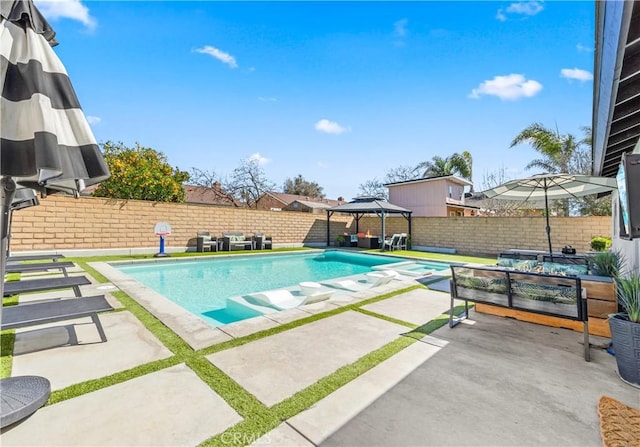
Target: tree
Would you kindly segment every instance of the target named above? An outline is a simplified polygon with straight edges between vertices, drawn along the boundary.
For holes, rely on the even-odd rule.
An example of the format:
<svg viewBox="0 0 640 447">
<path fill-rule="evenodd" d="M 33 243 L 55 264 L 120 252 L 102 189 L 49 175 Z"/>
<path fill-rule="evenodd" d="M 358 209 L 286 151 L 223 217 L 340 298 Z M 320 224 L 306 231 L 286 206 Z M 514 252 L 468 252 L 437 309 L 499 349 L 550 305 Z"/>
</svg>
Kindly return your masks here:
<svg viewBox="0 0 640 447">
<path fill-rule="evenodd" d="M 208 188 L 213 188 L 216 183 L 221 183 L 221 180 L 215 171 L 203 170 L 192 166 L 190 173 L 189 183 L 192 185 L 205 187 Z"/>
<path fill-rule="evenodd" d="M 585 136 L 580 140 L 570 134 L 561 135 L 558 130 L 554 131 L 546 128 L 538 123 L 533 123 L 518 134 L 511 143 L 511 147 L 524 143 L 529 143 L 535 150 L 541 154 L 542 158 L 531 161 L 524 169 L 538 168 L 547 173 L 565 173 L 590 175 L 592 162 L 591 148 L 592 142 L 592 131 L 590 127 L 582 127 Z M 611 215 L 611 209 L 610 198 L 582 197 L 577 199 L 553 201 L 552 206 L 557 207 L 559 214 L 566 216 L 577 213 L 581 215 Z"/>
<path fill-rule="evenodd" d="M 418 169 L 414 166 L 400 166 L 395 168 L 391 168 L 385 175 L 385 183 L 390 183 L 407 181 L 414 180 L 420 177 L 418 171 Z"/>
<path fill-rule="evenodd" d="M 521 201 L 494 199 L 496 198 L 483 198 L 480 203 L 482 208 L 481 212 L 493 216 L 524 216 L 534 214 L 535 210 L 526 207 L 526 204 Z M 482 186 L 482 190 L 488 190 L 511 180 L 507 177 L 505 167 L 501 166 L 497 171 L 489 172 L 485 172 L 483 176 Z"/>
<path fill-rule="evenodd" d="M 533 123 L 518 134 L 511 143 L 510 148 L 520 144 L 527 143 L 543 156 L 541 159 L 535 159 L 528 164 L 524 169 L 540 168 L 546 173 L 569 173 L 572 157 L 576 151 L 583 143 L 570 134 L 561 135 L 557 130 L 555 131 L 548 129 L 538 123 Z"/>
<path fill-rule="evenodd" d="M 122 142 L 116 143 L 109 141 L 101 145 L 105 161 L 109 167 L 111 173 L 111 177 L 99 185 L 93 193 L 94 196 L 121 199 L 133 199 L 166 202 L 180 202 L 184 201 L 185 193 L 181 183 L 189 179 L 189 174 L 171 166 L 168 162 L 165 155 L 151 148 L 143 147 L 136 143 L 134 148 L 126 147 Z"/>
<path fill-rule="evenodd" d="M 287 178 L 284 183 L 283 190 L 284 193 L 306 196 L 320 199 L 324 198 L 323 189 L 318 183 L 305 180 L 300 174 L 293 179 Z"/>
<path fill-rule="evenodd" d="M 380 197 L 386 200 L 388 199 L 388 192 L 386 187 L 384 187 L 382 182 L 374 178 L 373 180 L 368 180 L 364 183 L 359 185 L 359 192 L 361 196 Z"/>
<path fill-rule="evenodd" d="M 275 184 L 268 180 L 264 172 L 261 168 L 256 160 L 243 160 L 239 166 L 232 173 L 229 181 L 224 184 L 224 189 L 235 198 L 241 201 L 249 208 L 255 208 L 257 205 L 257 200 L 264 194 L 275 189 Z"/>
<path fill-rule="evenodd" d="M 423 177 L 435 177 L 453 175 L 457 174 L 463 178 L 471 180 L 472 176 L 472 161 L 471 154 L 466 150 L 462 155 L 457 153 L 445 158 L 438 156 L 434 156 L 431 161 L 422 162 L 415 168 L 418 170 L 423 170 Z"/>
</svg>

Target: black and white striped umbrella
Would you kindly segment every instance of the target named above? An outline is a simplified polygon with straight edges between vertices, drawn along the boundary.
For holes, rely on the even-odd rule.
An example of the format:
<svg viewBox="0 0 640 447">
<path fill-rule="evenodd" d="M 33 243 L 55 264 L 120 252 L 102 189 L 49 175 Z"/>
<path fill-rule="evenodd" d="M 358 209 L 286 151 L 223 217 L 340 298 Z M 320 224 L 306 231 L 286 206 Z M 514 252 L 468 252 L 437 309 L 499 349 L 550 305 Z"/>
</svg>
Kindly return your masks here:
<svg viewBox="0 0 640 447">
<path fill-rule="evenodd" d="M 56 44 L 54 31 L 30 0 L 3 1 L 0 4 L 1 21 L 0 26 L 0 58 L 1 62 L 0 81 L 2 88 L 0 121 L 0 174 L 4 177 L 10 177 L 19 184 L 36 189 L 45 194 L 60 191 L 77 193 L 87 186 L 106 180 L 109 176 L 108 168 L 104 160 L 63 65 L 51 47 Z"/>
<path fill-rule="evenodd" d="M 524 201 L 538 201 L 544 199 L 545 203 L 546 227 L 550 255 L 552 250 L 550 231 L 548 200 L 576 198 L 594 194 L 609 192 L 617 188 L 616 178 L 598 177 L 585 175 L 560 173 L 562 174 L 541 174 L 521 179 L 512 180 L 480 193 L 488 198 L 505 200 Z"/>
</svg>

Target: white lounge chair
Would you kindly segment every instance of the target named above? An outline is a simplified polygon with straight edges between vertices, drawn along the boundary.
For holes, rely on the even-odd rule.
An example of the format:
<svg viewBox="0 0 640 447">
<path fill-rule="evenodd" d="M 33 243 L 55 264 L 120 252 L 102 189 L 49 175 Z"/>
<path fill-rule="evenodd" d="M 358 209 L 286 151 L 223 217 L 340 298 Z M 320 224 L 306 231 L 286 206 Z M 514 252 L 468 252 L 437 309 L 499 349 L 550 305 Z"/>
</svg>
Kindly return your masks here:
<svg viewBox="0 0 640 447">
<path fill-rule="evenodd" d="M 387 284 L 393 280 L 397 276 L 397 272 L 374 272 L 366 274 L 369 282 L 362 282 L 350 279 L 349 279 L 335 281 L 324 283 L 330 286 L 355 292 L 365 290 Z"/>
<path fill-rule="evenodd" d="M 309 295 L 294 295 L 291 291 L 283 289 L 278 289 L 276 290 L 272 290 L 247 295 L 262 305 L 275 308 L 281 310 L 289 309 L 308 304 L 312 304 L 329 299 L 334 292 L 333 290 L 322 290 Z"/>
</svg>

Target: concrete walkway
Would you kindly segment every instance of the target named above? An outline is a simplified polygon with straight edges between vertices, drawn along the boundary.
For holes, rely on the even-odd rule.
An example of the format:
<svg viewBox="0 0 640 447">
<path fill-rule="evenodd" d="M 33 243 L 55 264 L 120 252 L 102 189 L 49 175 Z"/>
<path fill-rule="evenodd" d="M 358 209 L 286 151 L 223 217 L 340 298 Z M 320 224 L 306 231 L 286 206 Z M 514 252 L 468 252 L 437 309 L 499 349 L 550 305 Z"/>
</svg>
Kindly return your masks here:
<svg viewBox="0 0 640 447">
<path fill-rule="evenodd" d="M 244 444 L 288 446 L 331 445 L 599 445 L 598 418 L 594 407 L 603 393 L 634 406 L 640 406 L 638 390 L 622 383 L 616 375 L 615 359 L 602 351 L 592 350 L 592 363 L 583 361 L 580 333 L 473 313 L 474 321 L 451 330 L 446 326 L 409 346 L 262 436 L 247 434 Z M 71 385 L 87 386 L 87 393 L 44 407 L 21 423 L 7 429 L 0 437 L 3 445 L 197 445 L 243 421 L 241 406 L 221 398 L 225 391 L 213 380 L 210 386 L 184 362 L 174 362 L 126 381 L 117 380 L 91 392 L 91 381 L 175 356 L 127 310 L 100 315 L 109 341 L 99 344 L 94 326 L 84 319 L 17 331 L 13 374 L 35 374 L 49 378 L 55 391 Z M 218 374 L 224 374 L 265 405 L 265 411 L 330 374 L 409 332 L 411 325 L 424 325 L 449 309 L 449 294 L 418 288 L 362 307 L 367 313 L 349 310 L 208 355 L 192 352 L 185 358 L 198 359 Z M 319 308 L 308 311 L 298 309 L 269 315 L 270 327 L 317 313 Z M 250 333 L 252 324 L 229 331 L 222 341 Z M 74 332 L 75 342 L 67 345 L 65 336 Z M 403 326 L 382 317 L 408 323 Z M 253 331 L 265 329 L 261 322 Z"/>
</svg>

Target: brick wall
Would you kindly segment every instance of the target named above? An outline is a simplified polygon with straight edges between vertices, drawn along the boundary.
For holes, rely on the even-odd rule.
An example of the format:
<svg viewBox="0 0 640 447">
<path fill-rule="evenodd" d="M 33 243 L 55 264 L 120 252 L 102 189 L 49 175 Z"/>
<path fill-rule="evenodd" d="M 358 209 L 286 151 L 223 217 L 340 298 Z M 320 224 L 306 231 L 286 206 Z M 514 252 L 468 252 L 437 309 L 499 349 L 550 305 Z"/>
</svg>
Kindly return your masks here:
<svg viewBox="0 0 640 447">
<path fill-rule="evenodd" d="M 412 217 L 412 245 L 448 248 L 456 248 L 460 253 L 493 255 L 511 248 L 544 250 L 548 245 L 545 228 L 546 222 L 544 217 Z M 579 251 L 590 251 L 590 242 L 592 237 L 597 235 L 610 236 L 612 232 L 610 216 L 591 216 L 589 217 L 550 217 L 550 223 L 553 249 L 558 251 L 566 245 L 571 245 Z M 385 220 L 386 234 L 407 232 L 407 220 L 401 217 L 390 217 Z M 370 230 L 374 234 L 379 234 L 381 230 L 381 219 L 376 217 L 372 218 L 367 217 L 360 220 L 359 227 L 360 231 Z"/>
<path fill-rule="evenodd" d="M 158 222 L 168 222 L 172 228 L 172 234 L 166 238 L 166 247 L 180 247 L 195 246 L 195 235 L 198 230 L 206 230 L 219 237 L 223 231 L 241 231 L 248 234 L 258 230 L 272 236 L 275 245 L 326 242 L 326 214 L 318 215 L 306 213 L 263 211 L 196 204 L 176 204 L 131 200 L 125 201 L 100 198 L 78 198 L 53 195 L 41 200 L 39 206 L 22 209 L 13 213 L 11 248 L 12 252 L 51 250 L 80 249 L 140 248 L 158 247 L 158 237 L 153 234 L 154 225 Z M 332 239 L 347 230 L 352 218 L 335 216 L 331 220 Z"/>
<path fill-rule="evenodd" d="M 40 200 L 41 205 L 16 211 L 13 215 L 11 248 L 13 252 L 76 249 L 140 248 L 157 247 L 158 239 L 153 233 L 154 224 L 164 220 L 172 225 L 172 235 L 166 238 L 167 247 L 195 247 L 195 235 L 198 230 L 206 230 L 218 236 L 224 231 L 263 232 L 272 236 L 276 246 L 280 244 L 324 243 L 326 239 L 326 214 L 319 214 L 252 210 L 194 204 L 173 204 L 132 200 L 126 201 L 97 198 L 74 198 L 54 195 Z M 421 217 L 412 219 L 413 245 L 455 248 L 461 253 L 493 255 L 509 248 L 542 249 L 546 247 L 545 219 L 541 217 Z M 551 222 L 553 244 L 558 250 L 565 245 L 571 245 L 579 251 L 588 251 L 592 235 L 611 235 L 611 217 L 554 218 Z M 354 232 L 355 224 L 349 216 L 334 214 L 331 219 L 331 240 L 344 232 Z M 401 217 L 388 217 L 386 221 L 386 234 L 407 232 L 407 221 Z M 380 234 L 380 218 L 368 217 L 360 219 L 359 231 Z"/>
</svg>

